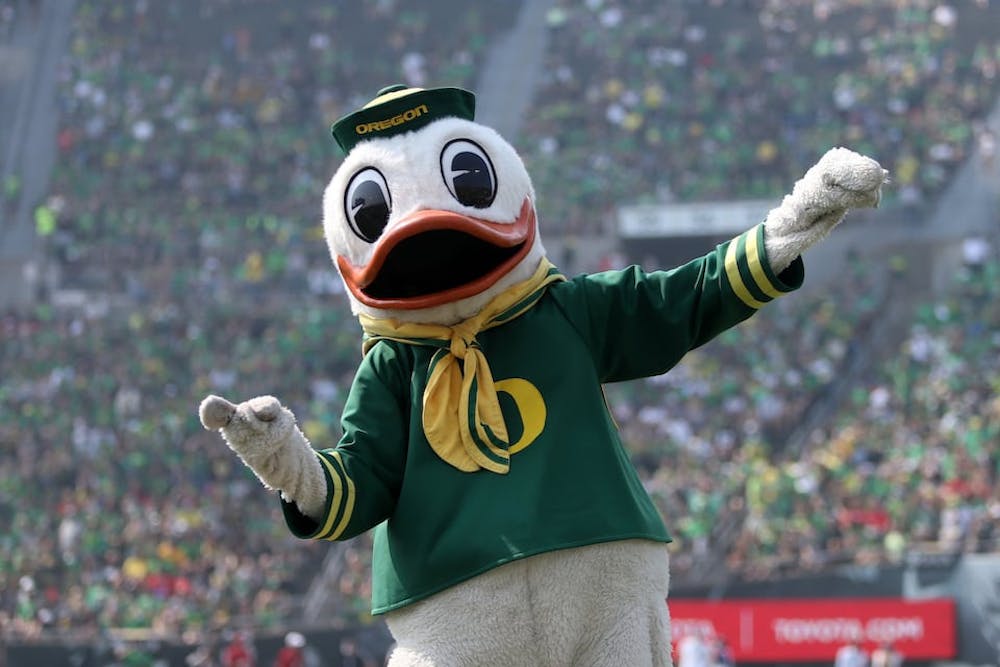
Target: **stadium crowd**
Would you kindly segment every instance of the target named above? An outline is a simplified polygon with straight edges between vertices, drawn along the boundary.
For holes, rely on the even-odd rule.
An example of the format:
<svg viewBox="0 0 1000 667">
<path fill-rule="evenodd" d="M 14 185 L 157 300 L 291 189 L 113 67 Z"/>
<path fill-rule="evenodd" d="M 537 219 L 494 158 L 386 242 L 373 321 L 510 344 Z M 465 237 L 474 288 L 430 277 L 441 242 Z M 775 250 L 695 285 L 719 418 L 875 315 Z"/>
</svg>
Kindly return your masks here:
<svg viewBox="0 0 1000 667">
<path fill-rule="evenodd" d="M 730 554 L 730 567 L 755 578 L 772 577 L 776 573 L 817 570 L 839 563 L 901 563 L 908 550 L 954 553 L 997 552 L 1000 548 L 1000 452 L 995 445 L 1000 434 L 1000 355 L 996 354 L 1000 343 L 1000 265 L 987 239 L 975 237 L 966 240 L 967 262 L 947 292 L 941 299 L 917 303 L 908 334 L 894 351 L 859 384 L 839 414 L 800 451 L 777 460 L 756 479 L 756 503 L 748 492 L 749 514 Z"/>
<path fill-rule="evenodd" d="M 547 18 L 551 41 L 541 86 L 519 145 L 543 198 L 540 218 L 579 235 L 606 231 L 617 207 L 625 203 L 777 197 L 830 146 L 845 145 L 878 158 L 893 174 L 896 187 L 886 195 L 916 206 L 934 196 L 967 154 L 975 122 L 994 101 L 1000 80 L 1000 43 L 993 28 L 1000 20 L 1000 4 L 988 2 L 945 3 L 917 0 L 872 3 L 836 0 L 672 2 L 608 0 L 558 0 Z"/>
<path fill-rule="evenodd" d="M 61 317 L 43 310 L 29 316 L 10 315 L 0 320 L 3 413 L 16 417 L 0 425 L 2 485 L 0 520 L 0 586 L 5 626 L 22 635 L 59 628 L 146 627 L 173 633 L 206 624 L 251 622 L 266 625 L 290 613 L 291 594 L 300 594 L 320 554 L 313 545 L 289 539 L 275 501 L 212 434 L 199 429 L 193 407 L 207 391 L 278 393 L 301 410 L 323 415 L 337 407 L 338 387 L 351 379 L 345 362 L 358 352 L 336 354 L 326 327 L 341 327 L 342 307 L 316 309 L 311 322 L 205 308 L 202 318 L 181 310 L 134 311 L 125 321 L 109 315 Z M 302 425 L 321 443 L 326 424 L 309 419 Z M 323 410 L 307 410 L 311 401 L 323 402 Z"/>
<path fill-rule="evenodd" d="M 323 551 L 289 537 L 274 500 L 221 444 L 197 425 L 196 406 L 206 393 L 277 394 L 302 417 L 303 430 L 317 443 L 334 444 L 343 389 L 349 383 L 360 354 L 360 330 L 351 316 L 318 229 L 319 200 L 337 151 L 323 129 L 343 111 L 371 99 L 373 81 L 424 85 L 427 74 L 468 87 L 490 33 L 510 23 L 516 4 L 466 7 L 446 38 L 431 28 L 458 3 L 381 2 L 365 4 L 361 15 L 318 0 L 292 8 L 267 0 L 236 0 L 200 5 L 174 1 L 86 0 L 80 2 L 60 95 L 59 159 L 50 196 L 35 210 L 37 228 L 63 278 L 61 288 L 82 289 L 94 297 L 83 310 L 69 314 L 42 305 L 33 313 L 7 313 L 2 320 L 0 411 L 18 417 L 0 426 L 0 526 L 0 627 L 23 638 L 49 630 L 145 627 L 175 635 L 192 629 L 247 624 L 264 628 L 290 616 Z M 344 618 L 367 617 L 367 559 L 360 548 L 350 553 Z M 360 58 L 370 43 L 379 43 L 380 58 Z"/>
<path fill-rule="evenodd" d="M 58 138 L 60 158 L 51 197 L 38 208 L 51 223 L 41 229 L 70 284 L 127 292 L 139 299 L 165 295 L 175 299 L 195 288 L 200 276 L 235 267 L 252 282 L 281 280 L 285 271 L 331 264 L 321 243 L 316 243 L 322 190 L 341 156 L 326 131 L 333 119 L 373 98 L 380 81 L 427 85 L 428 77 L 470 87 L 490 34 L 509 26 L 517 7 L 512 2 L 456 7 L 459 3 L 374 2 L 349 10 L 334 3 L 311 1 L 295 7 L 262 0 L 235 0 L 194 6 L 188 3 L 112 0 L 81 2 L 60 98 L 62 125 Z M 450 15 L 448 32 L 431 29 Z M 376 43 L 379 57 L 364 57 Z M 169 294 L 148 294 L 169 287 Z"/>
<path fill-rule="evenodd" d="M 389 0 L 363 4 L 363 22 L 335 3 L 306 1 L 294 12 L 273 0 L 231 0 L 213 3 L 83 0 L 63 73 L 58 163 L 51 192 L 35 214 L 65 287 L 88 290 L 88 307 L 68 312 L 48 307 L 0 316 L 0 413 L 16 416 L 0 423 L 0 627 L 20 638 L 62 629 L 149 628 L 174 635 L 218 627 L 276 627 L 298 612 L 297 603 L 325 550 L 287 535 L 276 502 L 222 444 L 198 425 L 194 408 L 205 394 L 277 395 L 294 410 L 317 447 L 336 442 L 341 402 L 359 358 L 359 329 L 351 317 L 317 225 L 322 189 L 338 158 L 324 131 L 332 119 L 372 97 L 371 82 L 471 85 L 489 39 L 512 23 L 517 3 L 420 3 Z M 642 198 L 770 197 L 779 194 L 825 147 L 842 142 L 885 158 L 903 199 L 930 198 L 966 153 L 975 119 L 995 93 L 1000 53 L 976 17 L 997 5 L 948 6 L 909 0 L 879 6 L 839 1 L 673 3 L 559 0 L 548 17 L 551 37 L 548 73 L 519 144 L 537 183 L 545 235 L 600 230 L 614 206 Z M 996 387 L 963 367 L 997 370 L 997 263 L 974 265 L 951 299 L 919 311 L 909 339 L 834 422 L 799 453 L 779 447 L 845 365 L 889 296 L 884 276 L 859 259 L 833 294 L 790 296 L 696 352 L 665 377 L 608 387 L 608 399 L 643 478 L 675 536 L 674 580 L 696 574 L 695 564 L 708 550 L 725 549 L 731 572 L 757 578 L 841 562 L 893 561 L 914 541 L 945 549 L 997 549 L 995 526 L 1000 514 L 996 457 L 983 444 L 1000 430 Z M 367 621 L 369 542 L 362 537 L 349 545 L 339 586 L 342 622 Z M 391 57 L 360 58 L 375 40 Z M 458 18 L 443 32 L 432 28 L 444 14 Z M 736 537 L 713 533 L 722 524 L 736 526 Z M 958 405 L 944 404 L 945 392 L 964 397 Z"/>
<path fill-rule="evenodd" d="M 695 574 L 708 552 L 726 548 L 716 529 L 739 515 L 748 489 L 812 405 L 839 376 L 851 359 L 853 344 L 864 339 L 886 297 L 881 273 L 857 256 L 837 286 L 818 295 L 796 295 L 769 305 L 754 317 L 692 353 L 666 375 L 606 387 L 608 401 L 647 488 L 661 510 L 676 541 L 672 569 L 674 581 L 683 583 L 687 574 Z"/>
</svg>

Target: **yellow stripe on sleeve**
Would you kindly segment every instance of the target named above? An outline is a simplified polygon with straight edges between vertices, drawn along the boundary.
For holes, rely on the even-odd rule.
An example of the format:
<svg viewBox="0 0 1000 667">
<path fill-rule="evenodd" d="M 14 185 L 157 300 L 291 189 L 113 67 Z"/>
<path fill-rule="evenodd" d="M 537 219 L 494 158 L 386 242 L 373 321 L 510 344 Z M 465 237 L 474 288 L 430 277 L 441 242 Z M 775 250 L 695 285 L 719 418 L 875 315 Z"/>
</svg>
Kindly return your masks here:
<svg viewBox="0 0 1000 667">
<path fill-rule="evenodd" d="M 333 498 L 330 505 L 330 509 L 323 526 L 322 530 L 316 534 L 316 539 L 327 539 L 327 536 L 333 528 L 334 522 L 339 513 L 339 508 L 343 492 L 343 483 L 339 474 L 328 460 L 322 455 L 317 452 L 317 457 L 326 468 L 331 479 L 333 490 Z"/>
<path fill-rule="evenodd" d="M 765 304 L 752 296 L 744 283 L 737 264 L 737 248 L 739 236 L 731 241 L 727 249 L 724 262 L 726 274 L 729 280 L 732 289 L 736 296 L 748 306 L 755 309 L 759 309 Z"/>
<path fill-rule="evenodd" d="M 347 473 L 339 452 L 333 451 L 329 455 L 337 460 L 343 473 L 343 478 L 346 482 L 347 490 L 347 497 L 344 511 L 340 521 L 332 534 L 325 539 L 329 540 L 337 540 L 346 528 L 352 516 L 355 502 L 355 486 L 353 481 Z"/>
<path fill-rule="evenodd" d="M 755 282 L 758 288 L 767 295 L 772 298 L 778 298 L 784 294 L 774 287 L 773 283 L 768 278 L 761 262 L 761 254 L 758 242 L 758 229 L 755 228 L 748 233 L 746 249 L 747 259 L 750 271 Z"/>
</svg>

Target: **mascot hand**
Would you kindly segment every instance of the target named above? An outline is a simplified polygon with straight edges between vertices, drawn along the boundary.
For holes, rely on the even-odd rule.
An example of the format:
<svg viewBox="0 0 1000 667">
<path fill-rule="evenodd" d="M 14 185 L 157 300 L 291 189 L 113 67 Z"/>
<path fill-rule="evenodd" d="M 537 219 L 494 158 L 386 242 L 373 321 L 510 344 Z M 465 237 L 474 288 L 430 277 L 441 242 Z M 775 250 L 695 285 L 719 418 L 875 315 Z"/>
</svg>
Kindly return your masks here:
<svg viewBox="0 0 1000 667">
<path fill-rule="evenodd" d="M 881 196 L 881 189 L 889 173 L 874 160 L 844 148 L 835 148 L 828 151 L 795 185 L 791 194 L 786 196 L 780 206 L 770 211 L 765 221 L 765 240 L 767 254 L 773 270 L 781 272 L 798 256 L 826 235 L 853 208 L 877 207 Z"/>
<path fill-rule="evenodd" d="M 268 488 L 280 490 L 285 499 L 295 503 L 304 514 L 316 520 L 322 516 L 326 494 L 326 484 L 321 465 L 311 446 L 296 425 L 294 415 L 275 398 L 270 396 L 261 396 L 236 405 L 221 397 L 213 395 L 202 400 L 199 411 L 200 420 L 206 429 L 219 430 L 228 445 Z"/>
</svg>

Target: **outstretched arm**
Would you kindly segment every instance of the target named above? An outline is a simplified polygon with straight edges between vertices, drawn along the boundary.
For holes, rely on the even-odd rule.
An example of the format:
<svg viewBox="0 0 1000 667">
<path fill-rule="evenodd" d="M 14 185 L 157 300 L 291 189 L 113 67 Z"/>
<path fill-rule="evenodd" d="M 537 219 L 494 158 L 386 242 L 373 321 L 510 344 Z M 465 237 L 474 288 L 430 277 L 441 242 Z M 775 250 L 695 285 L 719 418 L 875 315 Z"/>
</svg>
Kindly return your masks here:
<svg viewBox="0 0 1000 667">
<path fill-rule="evenodd" d="M 827 152 L 761 224 L 718 246 L 715 250 L 676 269 L 646 273 L 637 267 L 576 278 L 554 290 L 591 351 L 602 382 L 611 382 L 658 374 L 667 371 L 688 352 L 745 319 L 767 303 L 799 287 L 804 276 L 800 255 L 829 232 L 851 208 L 877 205 L 887 172 L 873 160 L 840 147 Z"/>
<path fill-rule="evenodd" d="M 335 540 L 353 537 L 386 519 L 394 509 L 406 460 L 408 403 L 403 404 L 410 370 L 407 359 L 388 344 L 379 344 L 364 358 L 350 390 L 341 419 L 344 434 L 336 448 L 315 450 L 296 425 L 294 415 L 273 397 L 263 396 L 235 405 L 220 396 L 209 396 L 201 404 L 199 412 L 203 425 L 210 430 L 218 429 L 228 445 L 267 487 L 280 491 L 283 513 L 290 530 L 298 537 Z"/>
</svg>

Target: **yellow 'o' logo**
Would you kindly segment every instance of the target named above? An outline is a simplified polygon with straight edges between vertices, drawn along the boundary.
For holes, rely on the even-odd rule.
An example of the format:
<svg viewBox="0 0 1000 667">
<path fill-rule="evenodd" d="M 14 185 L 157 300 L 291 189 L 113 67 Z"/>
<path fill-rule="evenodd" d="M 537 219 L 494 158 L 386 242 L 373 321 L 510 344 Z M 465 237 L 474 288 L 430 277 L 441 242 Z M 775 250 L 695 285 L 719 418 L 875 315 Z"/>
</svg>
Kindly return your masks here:
<svg viewBox="0 0 1000 667">
<path fill-rule="evenodd" d="M 523 432 L 517 442 L 511 444 L 508 450 L 511 455 L 527 448 L 540 435 L 544 428 L 546 419 L 546 408 L 542 395 L 534 385 L 522 378 L 510 378 L 495 382 L 496 391 L 507 393 L 513 400 L 520 415 L 523 425 Z"/>
</svg>

